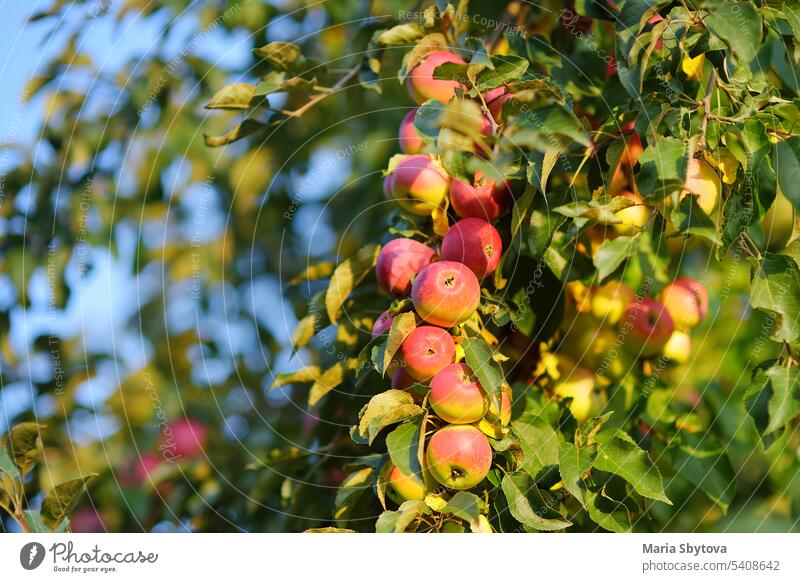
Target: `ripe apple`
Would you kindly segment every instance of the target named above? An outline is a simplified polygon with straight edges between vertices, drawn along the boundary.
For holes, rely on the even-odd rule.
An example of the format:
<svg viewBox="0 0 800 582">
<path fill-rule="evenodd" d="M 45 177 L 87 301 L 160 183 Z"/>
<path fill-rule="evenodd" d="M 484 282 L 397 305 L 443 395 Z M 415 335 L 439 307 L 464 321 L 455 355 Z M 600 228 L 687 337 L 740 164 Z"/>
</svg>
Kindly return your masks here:
<svg viewBox="0 0 800 582">
<path fill-rule="evenodd" d="M 412 277 L 429 264 L 436 254 L 432 249 L 421 243 L 409 238 L 396 238 L 387 243 L 380 251 L 376 263 L 376 276 L 379 286 L 387 292 L 406 297 L 411 291 L 412 285 Z"/>
<path fill-rule="evenodd" d="M 452 424 L 467 424 L 478 422 L 485 414 L 487 410 L 487 400 L 486 395 L 478 380 L 467 365 L 462 363 L 458 363 L 449 365 L 432 377 L 429 401 L 435 414 L 445 421 Z"/>
<path fill-rule="evenodd" d="M 480 285 L 474 273 L 463 264 L 451 261 L 440 261 L 429 265 L 420 271 L 412 285 L 412 299 L 417 314 L 428 323 L 444 327 L 453 327 L 469 319 L 477 309 L 480 301 Z"/>
<path fill-rule="evenodd" d="M 494 402 L 490 402 L 489 409 L 489 413 L 499 418 L 502 426 L 507 426 L 511 420 L 512 408 L 512 390 L 510 386 L 504 383 L 501 389 L 501 400 L 500 411 L 499 415 Z"/>
<path fill-rule="evenodd" d="M 615 231 L 623 235 L 631 236 L 641 231 L 647 223 L 650 217 L 652 211 L 651 207 L 645 204 L 643 198 L 639 195 L 629 191 L 622 191 L 618 196 L 630 199 L 634 204 L 623 209 L 615 213 L 615 216 L 622 221 L 612 225 Z"/>
<path fill-rule="evenodd" d="M 633 133 L 627 140 L 620 162 L 624 166 L 628 168 L 633 168 L 638 162 L 639 157 L 644 151 L 639 135 L 637 133 Z"/>
<path fill-rule="evenodd" d="M 480 430 L 471 425 L 448 425 L 438 430 L 429 440 L 426 452 L 426 465 L 432 477 L 441 484 L 451 489 L 465 490 L 476 486 L 485 478 L 491 468 L 492 458 L 492 450 L 487 438 Z"/>
<path fill-rule="evenodd" d="M 442 203 L 449 189 L 449 177 L 441 165 L 428 155 L 418 154 L 404 157 L 398 161 L 391 172 L 391 186 L 392 196 L 403 209 L 410 213 L 423 216 L 429 214 Z"/>
<path fill-rule="evenodd" d="M 595 376 L 591 371 L 578 367 L 566 371 L 556 382 L 554 386 L 554 393 L 562 399 L 568 398 L 572 399 L 568 407 L 573 417 L 579 422 L 583 422 L 599 413 L 602 408 L 602 402 L 599 396 L 595 391 Z"/>
<path fill-rule="evenodd" d="M 203 456 L 207 433 L 205 425 L 198 420 L 191 418 L 183 418 L 168 425 L 159 448 L 167 455 L 174 457 L 184 457 L 191 458 Z"/>
<path fill-rule="evenodd" d="M 399 127 L 399 135 L 398 139 L 400 148 L 405 154 L 418 154 L 423 150 L 425 143 L 414 126 L 414 119 L 418 108 L 413 108 L 404 118 Z"/>
<path fill-rule="evenodd" d="M 496 270 L 502 255 L 502 242 L 499 234 L 492 224 L 480 218 L 465 218 L 455 223 L 448 231 L 442 242 L 441 251 L 442 260 L 464 263 L 478 278 L 482 278 Z"/>
<path fill-rule="evenodd" d="M 642 299 L 633 302 L 629 305 L 623 318 L 623 324 L 622 333 L 628 332 L 625 338 L 625 345 L 630 351 L 643 357 L 650 357 L 655 355 L 663 349 L 675 329 L 675 325 L 669 312 L 662 303 L 651 299 Z"/>
<path fill-rule="evenodd" d="M 455 356 L 455 346 L 452 336 L 446 331 L 440 328 L 432 326 L 421 326 L 414 329 L 405 339 L 401 345 L 400 350 L 401 355 L 406 364 L 406 372 L 413 378 L 420 381 L 429 379 L 450 364 Z"/>
<path fill-rule="evenodd" d="M 635 293 L 623 281 L 611 281 L 601 286 L 595 288 L 591 291 L 590 298 L 591 312 L 595 317 L 603 322 L 613 326 L 620 320 L 629 304 L 636 299 Z"/>
<path fill-rule="evenodd" d="M 430 53 L 423 58 L 409 73 L 406 80 L 408 92 L 412 98 L 420 105 L 430 99 L 435 99 L 443 103 L 448 103 L 455 95 L 456 88 L 463 86 L 455 80 L 434 79 L 434 73 L 436 68 L 441 65 L 447 63 L 466 64 L 463 59 L 451 51 L 439 50 Z"/>
<path fill-rule="evenodd" d="M 675 327 L 682 330 L 689 330 L 699 324 L 707 316 L 708 306 L 708 294 L 704 285 L 698 281 L 690 278 L 679 278 L 674 281 L 662 291 L 661 300 L 675 323 Z"/>
<path fill-rule="evenodd" d="M 482 95 L 482 99 L 487 105 L 493 101 L 507 92 L 507 88 L 504 84 L 494 88 L 486 91 Z"/>
<path fill-rule="evenodd" d="M 504 106 L 508 101 L 512 101 L 516 99 L 516 94 L 505 92 L 490 102 L 487 102 L 487 106 L 495 122 L 499 124 L 503 122 L 503 110 Z"/>
<path fill-rule="evenodd" d="M 393 499 L 399 504 L 405 501 L 412 500 L 424 500 L 427 490 L 423 476 L 417 473 L 407 474 L 404 473 L 394 464 L 387 475 L 387 491 Z"/>
<path fill-rule="evenodd" d="M 492 222 L 498 218 L 510 205 L 512 200 L 510 187 L 507 181 L 497 185 L 494 180 L 484 180 L 481 172 L 476 170 L 472 185 L 457 179 L 451 180 L 450 189 L 450 202 L 456 213 L 462 218 L 477 218 Z"/>
<path fill-rule="evenodd" d="M 393 318 L 390 313 L 388 308 L 377 317 L 372 327 L 371 332 L 372 337 L 376 337 L 382 334 L 390 329 L 393 322 Z"/>
<path fill-rule="evenodd" d="M 683 189 L 680 196 L 682 200 L 686 195 L 691 194 L 698 196 L 697 204 L 707 215 L 712 216 L 716 208 L 720 197 L 721 189 L 721 183 L 718 175 L 714 170 L 706 161 L 692 158 L 689 162 L 687 169 L 686 178 Z"/>
<path fill-rule="evenodd" d="M 676 363 L 681 364 L 689 360 L 691 353 L 691 338 L 687 332 L 676 329 L 673 333 L 663 349 L 663 353 L 664 357 Z"/>
</svg>

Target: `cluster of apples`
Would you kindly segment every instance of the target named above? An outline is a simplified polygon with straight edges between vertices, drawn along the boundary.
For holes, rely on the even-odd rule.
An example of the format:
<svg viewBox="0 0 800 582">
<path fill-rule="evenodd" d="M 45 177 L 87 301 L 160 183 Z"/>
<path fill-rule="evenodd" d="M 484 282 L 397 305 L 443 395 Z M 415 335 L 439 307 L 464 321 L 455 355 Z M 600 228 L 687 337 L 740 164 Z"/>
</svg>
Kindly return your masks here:
<svg viewBox="0 0 800 582">
<path fill-rule="evenodd" d="M 477 171 L 471 183 L 451 178 L 435 157 L 423 152 L 426 146 L 414 126 L 415 108 L 404 119 L 399 129 L 399 144 L 405 155 L 392 158 L 384 182 L 384 192 L 404 210 L 414 215 L 427 216 L 447 202 L 459 218 L 441 239 L 432 234 L 425 243 L 409 238 L 395 238 L 382 247 L 376 262 L 376 275 L 379 286 L 394 298 L 411 298 L 418 325 L 404 339 L 397 354 L 390 387 L 413 392 L 414 385 L 425 385 L 433 423 L 438 427 L 426 442 L 423 474 L 406 475 L 395 465 L 389 470 L 387 481 L 389 494 L 399 501 L 423 498 L 435 482 L 452 490 L 465 490 L 477 486 L 486 476 L 492 464 L 492 449 L 480 425 L 488 417 L 508 425 L 511 409 L 510 387 L 504 388 L 499 412 L 468 365 L 459 361 L 457 345 L 461 341 L 460 326 L 469 320 L 477 310 L 481 295 L 481 280 L 497 270 L 502 254 L 502 239 L 492 223 L 509 208 L 512 198 L 509 184 L 487 180 Z M 433 79 L 433 69 L 446 62 L 465 63 L 460 57 L 450 51 L 436 51 L 427 55 L 410 73 L 407 79 L 408 92 L 418 104 L 434 98 L 447 104 L 454 96 L 458 81 Z M 388 333 L 394 319 L 387 309 L 376 320 L 372 329 L 373 336 Z M 487 118 L 488 134 L 493 130 Z"/>
<path fill-rule="evenodd" d="M 686 277 L 675 279 L 663 289 L 657 299 L 638 296 L 624 282 L 616 280 L 603 285 L 587 289 L 571 284 L 571 316 L 565 319 L 563 339 L 557 355 L 553 356 L 553 365 L 547 370 L 554 381 L 552 392 L 561 399 L 570 398 L 569 409 L 579 423 L 598 413 L 602 407 L 604 399 L 599 387 L 633 372 L 636 361 L 657 359 L 678 364 L 686 363 L 692 354 L 690 331 L 705 318 L 708 310 L 708 295 L 705 286 L 697 280 Z"/>
</svg>

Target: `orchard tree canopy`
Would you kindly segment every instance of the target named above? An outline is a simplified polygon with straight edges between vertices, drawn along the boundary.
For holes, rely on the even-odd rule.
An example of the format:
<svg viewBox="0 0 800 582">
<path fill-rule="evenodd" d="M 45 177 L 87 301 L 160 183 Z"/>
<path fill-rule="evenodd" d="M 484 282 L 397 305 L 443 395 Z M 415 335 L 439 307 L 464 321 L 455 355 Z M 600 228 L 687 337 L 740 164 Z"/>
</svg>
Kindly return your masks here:
<svg viewBox="0 0 800 582">
<path fill-rule="evenodd" d="M 38 138 L 5 154 L 0 192 L 0 435 L 0 500 L 4 529 L 38 531 L 352 531 L 385 532 L 796 531 L 800 517 L 800 246 L 796 216 L 800 208 L 800 9 L 792 2 L 689 0 L 467 1 L 396 1 L 56 2 L 29 20 L 61 49 L 28 83 L 22 98 L 43 110 Z M 116 55 L 98 53 L 92 37 L 142 38 Z"/>
</svg>

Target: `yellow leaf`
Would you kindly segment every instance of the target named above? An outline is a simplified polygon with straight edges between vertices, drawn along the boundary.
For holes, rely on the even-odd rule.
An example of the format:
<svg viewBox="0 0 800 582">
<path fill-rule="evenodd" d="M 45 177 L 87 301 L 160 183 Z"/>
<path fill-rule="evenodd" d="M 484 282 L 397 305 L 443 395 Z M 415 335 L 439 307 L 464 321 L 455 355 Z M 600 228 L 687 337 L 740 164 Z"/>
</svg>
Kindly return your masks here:
<svg viewBox="0 0 800 582">
<path fill-rule="evenodd" d="M 701 80 L 704 61 L 705 59 L 705 55 L 701 54 L 696 57 L 692 58 L 686 53 L 683 57 L 681 65 L 682 70 L 688 78 L 692 79 Z"/>
</svg>

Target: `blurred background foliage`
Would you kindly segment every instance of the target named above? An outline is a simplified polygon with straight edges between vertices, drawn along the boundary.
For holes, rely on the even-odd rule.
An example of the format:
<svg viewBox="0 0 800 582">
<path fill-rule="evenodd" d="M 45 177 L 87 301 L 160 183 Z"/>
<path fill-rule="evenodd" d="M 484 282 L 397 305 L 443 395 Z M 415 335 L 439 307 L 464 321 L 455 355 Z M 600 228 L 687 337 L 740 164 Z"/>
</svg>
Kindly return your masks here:
<svg viewBox="0 0 800 582">
<path fill-rule="evenodd" d="M 283 119 L 248 139 L 217 148 L 206 147 L 204 135 L 223 136 L 241 116 L 237 110 L 211 114 L 202 106 L 222 87 L 236 81 L 256 82 L 265 72 L 252 50 L 273 41 L 292 41 L 326 66 L 314 82 L 327 88 L 358 63 L 372 31 L 415 4 L 398 0 L 259 1 L 56 0 L 30 14 L 30 28 L 40 32 L 51 56 L 36 66 L 19 103 L 21 115 L 35 117 L 36 133 L 30 142 L 4 144 L 0 217 L 0 434 L 22 420 L 44 423 L 41 460 L 26 486 L 30 508 L 56 483 L 97 472 L 71 520 L 73 531 L 297 531 L 330 523 L 335 492 L 349 460 L 365 452 L 349 440 L 348 431 L 367 397 L 342 393 L 308 410 L 306 388 L 287 386 L 269 391 L 274 375 L 313 362 L 310 352 L 291 353 L 290 336 L 321 285 L 287 285 L 306 265 L 340 261 L 386 232 L 381 171 L 396 150 L 396 127 L 413 104 L 395 79 L 382 80 L 380 93 L 351 82 L 298 117 Z M 780 492 L 797 485 L 798 439 L 787 431 L 784 444 L 764 452 L 741 398 L 749 386 L 749 363 L 763 361 L 774 351 L 760 319 L 748 308 L 749 266 L 730 257 L 716 263 L 709 247 L 698 243 L 684 252 L 684 271 L 702 275 L 712 290 L 710 315 L 696 335 L 697 358 L 672 372 L 679 390 L 702 392 L 707 413 L 737 472 L 737 495 L 726 517 L 688 482 L 675 477 L 666 484 L 670 498 L 686 500 L 678 508 L 655 508 L 656 528 L 675 531 L 788 530 L 796 526 Z M 588 47 L 554 29 L 561 2 L 547 1 L 529 12 L 528 32 L 552 36 L 559 50 L 590 76 L 602 76 L 605 67 Z M 189 445 L 171 462 L 163 446 L 190 418 L 201 449 Z M 320 334 L 310 344 L 319 352 L 370 326 L 369 320 L 340 327 L 336 336 Z M 506 2 L 471 1 L 471 11 L 500 23 Z M 307 95 L 270 94 L 270 108 L 291 110 L 304 105 Z M 398 69 L 403 49 L 383 55 L 387 78 Z M 565 65 L 559 72 L 567 81 L 575 70 Z M 3 529 L 17 527 L 7 518 Z"/>
</svg>

